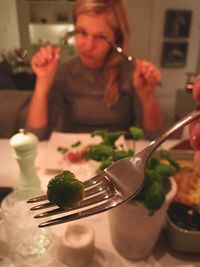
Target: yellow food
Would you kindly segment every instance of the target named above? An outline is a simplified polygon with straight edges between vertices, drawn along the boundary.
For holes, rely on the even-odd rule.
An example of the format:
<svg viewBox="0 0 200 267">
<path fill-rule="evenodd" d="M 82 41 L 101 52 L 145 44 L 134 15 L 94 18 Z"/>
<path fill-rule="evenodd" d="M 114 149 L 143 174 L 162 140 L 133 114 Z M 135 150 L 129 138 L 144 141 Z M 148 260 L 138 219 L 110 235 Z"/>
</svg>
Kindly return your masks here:
<svg viewBox="0 0 200 267">
<path fill-rule="evenodd" d="M 175 199 L 176 200 L 184 204 L 189 205 L 200 206 L 200 171 L 194 168 L 193 164 L 190 162 L 181 162 L 180 161 L 181 169 L 174 177 L 175 180 L 177 184 L 177 193 Z"/>
</svg>

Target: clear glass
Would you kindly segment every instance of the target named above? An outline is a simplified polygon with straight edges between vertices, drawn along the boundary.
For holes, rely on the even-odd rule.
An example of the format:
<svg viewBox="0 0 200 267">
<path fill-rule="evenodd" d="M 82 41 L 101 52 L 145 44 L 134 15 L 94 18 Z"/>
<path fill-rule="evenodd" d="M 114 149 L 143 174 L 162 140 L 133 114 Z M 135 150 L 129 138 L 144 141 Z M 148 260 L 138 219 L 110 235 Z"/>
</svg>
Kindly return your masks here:
<svg viewBox="0 0 200 267">
<path fill-rule="evenodd" d="M 12 193 L 3 200 L 1 208 L 9 249 L 9 257 L 14 263 L 22 265 L 26 263 L 26 266 L 41 266 L 41 262 L 44 257 L 45 260 L 49 252 L 53 247 L 53 235 L 51 232 L 50 228 L 39 228 L 38 225 L 39 221 L 33 218 L 34 214 L 30 209 L 30 207 L 25 200 L 17 200 L 14 194 Z"/>
</svg>

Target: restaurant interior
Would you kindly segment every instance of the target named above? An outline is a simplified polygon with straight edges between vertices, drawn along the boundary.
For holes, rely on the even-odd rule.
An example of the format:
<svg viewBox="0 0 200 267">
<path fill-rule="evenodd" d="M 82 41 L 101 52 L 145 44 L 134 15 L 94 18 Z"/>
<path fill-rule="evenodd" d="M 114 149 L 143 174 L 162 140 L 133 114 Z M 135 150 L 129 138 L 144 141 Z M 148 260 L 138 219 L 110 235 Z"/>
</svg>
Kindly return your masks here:
<svg viewBox="0 0 200 267">
<path fill-rule="evenodd" d="M 8 0 L 0 2 L 0 139 L 0 195 L 2 203 L 0 210 L 0 267 L 49 267 L 53 266 L 68 267 L 200 267 L 200 201 L 197 211 L 189 206 L 186 213 L 195 216 L 195 229 L 179 226 L 170 221 L 167 211 L 177 192 L 177 183 L 171 185 L 174 192 L 166 195 L 166 202 L 160 214 L 155 216 L 145 211 L 132 211 L 133 207 L 127 207 L 97 214 L 73 222 L 74 216 L 71 222 L 44 228 L 38 228 L 38 223 L 45 221 L 32 219 L 36 212 L 30 211 L 31 205 L 26 203 L 24 211 L 24 201 L 46 192 L 49 180 L 65 168 L 70 168 L 82 182 L 96 174 L 96 162 L 83 160 L 75 164 L 66 160 L 67 153 L 78 154 L 80 149 L 84 150 L 86 145 L 96 144 L 100 142 L 99 136 L 92 137 L 88 134 L 78 134 L 54 132 L 47 141 L 39 141 L 35 135 L 24 130 L 28 108 L 33 92 L 36 78 L 31 68 L 30 61 L 32 56 L 42 46 L 47 43 L 54 45 L 59 45 L 64 34 L 69 31 L 73 30 L 72 11 L 75 0 Z M 127 7 L 131 33 L 127 55 L 152 62 L 160 69 L 162 76 L 161 82 L 156 89 L 156 94 L 166 117 L 164 128 L 167 129 L 182 119 L 195 108 L 195 102 L 192 95 L 192 87 L 194 79 L 200 72 L 200 0 L 124 0 Z M 187 125 L 179 130 L 160 146 L 165 150 L 171 150 L 176 162 L 189 161 L 187 168 L 191 169 L 193 162 L 194 153 L 188 141 L 188 129 Z M 119 140 L 119 147 L 126 146 L 128 150 L 134 148 L 134 154 L 142 150 L 150 143 L 146 140 L 126 140 L 120 135 Z M 61 63 L 76 56 L 74 40 L 61 49 Z M 198 178 L 194 187 L 199 190 L 196 194 L 199 200 L 200 188 L 200 175 L 197 169 Z M 172 217 L 177 214 L 176 219 L 181 217 L 180 209 L 171 211 Z M 9 194 L 14 191 L 14 197 L 5 201 L 2 199 Z M 151 220 L 151 230 L 145 223 L 149 224 L 149 216 Z M 81 147 L 72 146 L 80 141 Z M 138 235 L 138 240 L 132 240 Z M 131 245 L 126 239 L 131 239 Z M 16 197 L 18 202 L 13 204 Z M 10 204 L 12 209 L 7 210 Z M 135 229 L 132 234 L 131 228 Z"/>
<path fill-rule="evenodd" d="M 188 113 L 195 105 L 190 93 L 186 93 L 187 84 L 191 83 L 200 70 L 200 62 L 199 49 L 200 43 L 199 26 L 200 20 L 198 12 L 199 8 L 199 1 L 195 0 L 189 1 L 169 1 L 147 0 L 125 0 L 128 7 L 129 20 L 131 31 L 130 42 L 128 51 L 129 55 L 150 61 L 160 68 L 162 75 L 162 85 L 157 88 L 156 93 L 167 118 L 166 123 L 166 128 L 173 123 Z M 6 81 L 6 74 L 1 74 L 1 99 L 5 98 L 7 93 L 9 94 L 8 99 L 12 99 L 11 92 L 5 92 L 4 89 L 14 89 L 21 90 L 21 94 L 18 96 L 17 92 L 13 92 L 13 99 L 19 99 L 20 104 L 15 103 L 15 111 L 10 111 L 13 116 L 19 108 L 24 102 L 31 93 L 34 87 L 35 79 L 29 64 L 31 56 L 37 51 L 39 47 L 48 42 L 57 45 L 65 32 L 73 28 L 71 13 L 73 5 L 73 1 L 55 0 L 56 1 L 18 0 L 9 0 L 0 2 L 0 14 L 1 26 L 0 30 L 1 40 L 0 46 L 1 62 L 1 69 L 6 69 L 7 76 L 12 75 L 12 81 Z M 167 32 L 170 26 L 171 17 L 178 12 L 184 12 L 186 23 L 185 27 L 186 33 L 182 35 L 171 32 Z M 72 41 L 70 45 L 62 49 L 61 62 L 74 56 L 76 52 Z M 22 59 L 17 56 L 15 50 L 25 49 L 29 53 L 28 57 Z M 174 49 L 182 53 L 181 59 L 179 56 L 172 59 L 168 58 L 169 51 L 173 52 Z M 11 100 L 10 106 L 14 110 L 13 101 Z M 1 114 L 6 111 L 6 107 L 3 107 Z M 5 122 L 2 117 L 1 123 Z M 10 134 L 8 131 L 4 136 Z M 6 66 L 2 63 L 8 63 Z M 24 124 L 19 122 L 20 126 Z M 3 58 L 7 59 L 3 62 Z"/>
</svg>

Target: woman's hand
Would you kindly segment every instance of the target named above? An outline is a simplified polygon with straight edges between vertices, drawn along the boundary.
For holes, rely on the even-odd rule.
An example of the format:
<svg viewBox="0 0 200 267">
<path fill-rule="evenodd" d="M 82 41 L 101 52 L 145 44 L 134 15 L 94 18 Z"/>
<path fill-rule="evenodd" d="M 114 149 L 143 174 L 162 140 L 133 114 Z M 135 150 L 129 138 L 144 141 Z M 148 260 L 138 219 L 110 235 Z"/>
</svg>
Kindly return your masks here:
<svg viewBox="0 0 200 267">
<path fill-rule="evenodd" d="M 42 47 L 33 57 L 31 62 L 33 71 L 34 71 L 38 79 L 43 77 L 43 78 L 47 77 L 53 79 L 57 68 L 58 61 L 60 57 L 60 48 L 53 48 L 52 46 L 48 45 L 43 47 Z"/>
<path fill-rule="evenodd" d="M 154 90 L 157 84 L 158 85 L 160 82 L 161 78 L 161 74 L 159 70 L 151 63 L 147 61 L 137 60 L 136 61 L 136 69 L 133 74 L 132 79 L 133 84 L 140 98 L 143 103 L 147 100 L 150 95 L 154 93 Z"/>
<path fill-rule="evenodd" d="M 28 116 L 27 119 L 29 127 L 37 129 L 38 128 L 42 128 L 47 126 L 49 118 L 48 115 L 48 95 L 50 91 L 55 75 L 59 58 L 60 58 L 60 48 L 54 48 L 49 45 L 41 48 L 33 57 L 31 62 L 33 71 L 34 71 L 37 77 L 35 85 L 34 93 L 29 106 Z"/>
</svg>

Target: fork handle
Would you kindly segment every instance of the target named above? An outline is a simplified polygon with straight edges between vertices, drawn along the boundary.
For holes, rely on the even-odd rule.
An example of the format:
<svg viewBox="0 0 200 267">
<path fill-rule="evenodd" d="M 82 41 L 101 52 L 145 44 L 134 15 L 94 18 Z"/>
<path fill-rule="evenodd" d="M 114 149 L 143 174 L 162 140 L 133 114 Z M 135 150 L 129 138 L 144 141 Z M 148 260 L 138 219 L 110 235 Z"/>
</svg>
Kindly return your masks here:
<svg viewBox="0 0 200 267">
<path fill-rule="evenodd" d="M 148 159 L 150 155 L 154 152 L 156 148 L 160 146 L 163 142 L 175 132 L 179 129 L 187 125 L 193 121 L 194 120 L 200 118 L 200 105 L 198 105 L 196 109 L 183 118 L 179 121 L 173 126 L 159 137 L 150 143 L 144 150 L 146 150 L 146 158 Z M 140 154 L 139 152 L 138 154 Z"/>
</svg>

